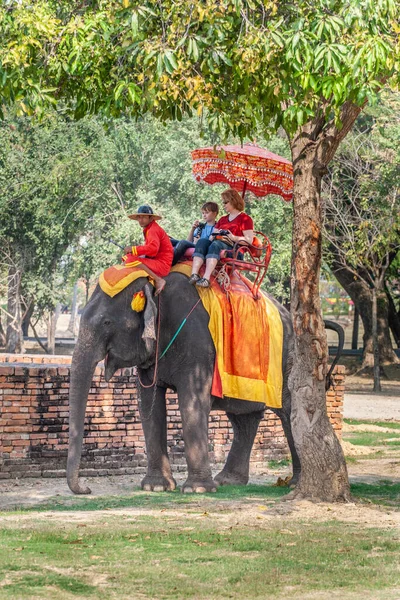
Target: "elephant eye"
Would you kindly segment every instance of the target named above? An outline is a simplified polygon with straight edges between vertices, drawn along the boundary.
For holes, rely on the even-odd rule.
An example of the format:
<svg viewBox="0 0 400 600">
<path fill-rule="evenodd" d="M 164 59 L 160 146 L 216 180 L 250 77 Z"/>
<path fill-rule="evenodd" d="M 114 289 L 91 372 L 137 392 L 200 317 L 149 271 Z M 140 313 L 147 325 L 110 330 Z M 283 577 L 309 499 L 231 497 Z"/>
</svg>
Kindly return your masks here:
<svg viewBox="0 0 400 600">
<path fill-rule="evenodd" d="M 108 319 L 106 319 L 103 321 L 103 325 L 105 326 L 109 326 L 111 323 L 112 322 Z"/>
</svg>

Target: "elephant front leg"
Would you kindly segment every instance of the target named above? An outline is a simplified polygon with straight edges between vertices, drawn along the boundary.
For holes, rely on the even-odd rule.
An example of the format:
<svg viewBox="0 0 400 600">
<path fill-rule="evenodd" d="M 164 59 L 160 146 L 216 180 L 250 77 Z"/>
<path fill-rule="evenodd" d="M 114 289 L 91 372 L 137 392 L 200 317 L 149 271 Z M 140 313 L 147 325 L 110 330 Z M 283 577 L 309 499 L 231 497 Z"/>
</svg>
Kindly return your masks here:
<svg viewBox="0 0 400 600">
<path fill-rule="evenodd" d="M 234 436 L 232 445 L 225 465 L 221 472 L 215 477 L 215 481 L 221 485 L 247 485 L 249 478 L 249 468 L 251 452 L 259 424 L 263 416 L 264 410 L 252 413 L 237 415 L 230 413 L 226 413 L 232 425 Z"/>
<path fill-rule="evenodd" d="M 141 483 L 142 489 L 148 491 L 173 491 L 176 487 L 176 482 L 172 475 L 167 449 L 167 434 L 165 389 L 156 387 L 155 393 L 153 387 L 149 388 L 140 388 L 141 400 L 141 415 L 142 423 L 145 439 L 148 463 L 147 473 Z"/>
<path fill-rule="evenodd" d="M 194 493 L 216 492 L 217 484 L 213 481 L 208 452 L 208 421 L 210 406 L 210 397 L 202 394 L 194 396 L 194 397 L 187 392 L 181 393 L 178 389 L 179 405 L 181 414 L 186 457 L 188 469 L 188 477 L 182 487 L 182 493 Z"/>
</svg>

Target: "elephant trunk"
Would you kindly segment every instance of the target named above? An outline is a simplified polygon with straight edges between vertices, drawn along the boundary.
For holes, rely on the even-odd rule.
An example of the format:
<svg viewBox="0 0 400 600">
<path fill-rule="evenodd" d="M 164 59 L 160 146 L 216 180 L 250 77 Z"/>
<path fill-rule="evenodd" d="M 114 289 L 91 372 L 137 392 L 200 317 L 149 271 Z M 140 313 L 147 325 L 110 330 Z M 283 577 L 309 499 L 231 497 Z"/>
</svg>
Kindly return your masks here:
<svg viewBox="0 0 400 600">
<path fill-rule="evenodd" d="M 85 415 L 88 395 L 96 365 L 98 361 L 94 358 L 94 354 L 90 343 L 83 343 L 78 339 L 78 343 L 74 351 L 71 368 L 69 403 L 69 443 L 67 465 L 67 480 L 69 487 L 74 494 L 91 494 L 90 488 L 81 485 L 79 481 L 79 471 L 82 449 Z"/>
</svg>

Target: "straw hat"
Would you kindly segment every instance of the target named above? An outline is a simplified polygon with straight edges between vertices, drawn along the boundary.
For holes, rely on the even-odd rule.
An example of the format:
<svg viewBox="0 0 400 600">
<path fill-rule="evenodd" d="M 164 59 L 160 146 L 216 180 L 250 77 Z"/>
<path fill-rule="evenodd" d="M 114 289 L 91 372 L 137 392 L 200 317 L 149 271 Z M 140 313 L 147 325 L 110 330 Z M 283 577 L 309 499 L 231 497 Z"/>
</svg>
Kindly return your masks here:
<svg viewBox="0 0 400 600">
<path fill-rule="evenodd" d="M 154 213 L 152 208 L 148 205 L 143 205 L 138 208 L 137 212 L 127 216 L 131 219 L 134 220 L 138 220 L 138 217 L 142 215 L 152 216 L 154 220 L 159 220 L 163 217 Z"/>
</svg>

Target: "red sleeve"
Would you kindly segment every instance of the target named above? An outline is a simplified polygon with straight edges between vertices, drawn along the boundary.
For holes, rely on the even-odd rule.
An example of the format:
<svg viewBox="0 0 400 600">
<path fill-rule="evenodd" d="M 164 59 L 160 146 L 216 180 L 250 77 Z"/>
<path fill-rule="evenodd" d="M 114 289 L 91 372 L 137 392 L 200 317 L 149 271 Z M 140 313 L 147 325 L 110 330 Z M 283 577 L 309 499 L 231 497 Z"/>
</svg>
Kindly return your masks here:
<svg viewBox="0 0 400 600">
<path fill-rule="evenodd" d="M 132 254 L 135 256 L 139 256 L 143 255 L 151 258 L 156 257 L 159 251 L 161 242 L 160 237 L 156 228 L 152 227 L 146 233 L 145 245 L 133 246 L 132 249 Z"/>
</svg>

